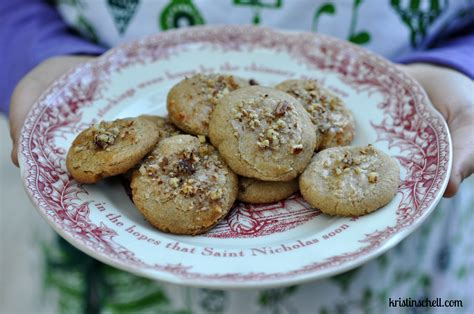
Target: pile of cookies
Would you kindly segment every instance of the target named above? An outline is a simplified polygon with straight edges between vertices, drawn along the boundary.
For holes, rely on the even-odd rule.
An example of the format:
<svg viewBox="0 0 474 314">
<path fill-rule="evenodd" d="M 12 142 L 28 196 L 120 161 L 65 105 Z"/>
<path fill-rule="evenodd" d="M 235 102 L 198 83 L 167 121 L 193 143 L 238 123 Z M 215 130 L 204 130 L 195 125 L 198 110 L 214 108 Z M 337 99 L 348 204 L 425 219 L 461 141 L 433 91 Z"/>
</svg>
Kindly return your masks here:
<svg viewBox="0 0 474 314">
<path fill-rule="evenodd" d="M 353 115 L 340 98 L 313 80 L 286 80 L 273 88 L 260 86 L 253 80 L 246 80 L 235 76 L 217 74 L 205 75 L 199 74 L 181 81 L 170 90 L 167 101 L 169 119 L 155 116 L 143 116 L 100 123 L 85 130 L 76 137 L 67 155 L 67 167 L 73 178 L 82 183 L 94 183 L 103 178 L 128 173 L 131 177 L 132 198 L 136 206 L 149 222 L 162 231 L 178 234 L 199 234 L 207 231 L 220 221 L 231 209 L 236 199 L 251 203 L 267 203 L 282 200 L 300 190 L 303 197 L 309 204 L 327 214 L 349 216 L 367 214 L 387 204 L 395 195 L 399 182 L 399 165 L 389 156 L 371 146 L 363 147 L 348 147 L 354 137 L 355 125 Z"/>
</svg>

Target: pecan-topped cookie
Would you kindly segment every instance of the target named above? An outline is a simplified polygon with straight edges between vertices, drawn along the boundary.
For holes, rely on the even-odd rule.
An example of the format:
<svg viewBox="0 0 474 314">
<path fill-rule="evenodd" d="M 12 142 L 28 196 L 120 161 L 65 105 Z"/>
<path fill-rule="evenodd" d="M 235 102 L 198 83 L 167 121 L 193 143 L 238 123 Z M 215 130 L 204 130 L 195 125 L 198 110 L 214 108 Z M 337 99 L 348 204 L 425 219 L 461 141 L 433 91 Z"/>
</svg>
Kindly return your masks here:
<svg viewBox="0 0 474 314">
<path fill-rule="evenodd" d="M 239 177 L 239 191 L 237 199 L 244 202 L 256 204 L 263 203 L 270 203 L 279 201 L 287 198 L 299 190 L 299 186 L 298 179 L 294 179 L 290 181 L 279 182 L 265 181 L 244 177 Z"/>
<path fill-rule="evenodd" d="M 303 197 L 309 204 L 327 214 L 346 216 L 357 216 L 369 213 L 385 205 L 392 200 L 396 193 L 400 180 L 400 173 L 398 164 L 393 158 L 369 145 L 365 147 L 337 147 L 324 150 L 316 154 L 307 168 L 300 177 L 300 191 Z"/>
<path fill-rule="evenodd" d="M 126 119 L 120 119 L 110 122 L 101 122 L 97 125 L 92 126 L 79 134 L 73 142 L 66 159 L 67 168 L 75 180 L 82 183 L 94 183 L 103 178 L 125 173 L 141 160 L 147 153 L 151 151 L 159 139 L 159 134 L 157 126 L 152 122 L 146 119 L 140 118 L 130 118 Z"/>
<path fill-rule="evenodd" d="M 322 86 L 316 80 L 286 80 L 275 87 L 280 90 L 288 93 L 300 101 L 310 115 L 317 132 L 321 134 L 320 141 L 315 149 L 320 150 L 331 147 L 344 146 L 350 144 L 355 134 L 355 124 L 353 116 L 350 110 L 346 107 L 341 99 Z"/>
<path fill-rule="evenodd" d="M 206 143 L 204 137 L 200 138 L 188 135 L 176 135 L 160 141 L 155 150 L 145 159 L 140 168 L 133 173 L 131 184 L 133 201 L 139 210 L 151 224 L 162 231 L 177 234 L 188 234 L 195 235 L 205 232 L 221 220 L 231 208 L 236 198 L 238 190 L 238 178 L 225 164 L 214 147 Z"/>
<path fill-rule="evenodd" d="M 252 86 L 239 89 L 222 98 L 218 103 L 211 116 L 209 136 L 212 143 L 219 151 L 231 169 L 242 176 L 254 178 L 265 181 L 288 181 L 293 179 L 302 172 L 311 159 L 316 143 L 316 134 L 308 114 L 297 100 L 288 94 L 268 87 Z"/>
<path fill-rule="evenodd" d="M 167 108 L 172 122 L 178 127 L 187 133 L 198 135 L 208 135 L 209 118 L 218 100 L 230 92 L 244 86 L 248 86 L 249 82 L 233 75 L 211 74 L 207 75 L 200 74 L 186 78 L 178 83 L 170 90 L 167 100 Z"/>
</svg>

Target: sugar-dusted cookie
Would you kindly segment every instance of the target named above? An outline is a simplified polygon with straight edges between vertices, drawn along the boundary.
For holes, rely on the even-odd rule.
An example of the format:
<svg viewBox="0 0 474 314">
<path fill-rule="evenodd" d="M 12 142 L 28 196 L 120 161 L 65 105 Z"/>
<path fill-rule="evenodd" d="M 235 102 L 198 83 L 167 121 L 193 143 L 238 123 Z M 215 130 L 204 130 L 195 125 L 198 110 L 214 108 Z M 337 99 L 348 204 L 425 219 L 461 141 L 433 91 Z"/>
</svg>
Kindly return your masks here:
<svg viewBox="0 0 474 314">
<path fill-rule="evenodd" d="M 125 173 L 141 160 L 145 155 L 151 151 L 159 139 L 159 134 L 157 126 L 152 122 L 146 119 L 140 118 L 130 118 L 126 119 L 120 119 L 110 122 L 101 122 L 97 125 L 92 126 L 80 133 L 73 142 L 71 147 L 68 152 L 66 162 L 67 168 L 75 180 L 82 183 L 94 183 L 103 178 Z"/>
<path fill-rule="evenodd" d="M 311 159 L 316 143 L 316 134 L 309 115 L 298 101 L 288 94 L 268 87 L 252 86 L 239 89 L 222 98 L 218 103 L 211 116 L 209 136 L 212 143 L 219 151 L 232 170 L 240 175 L 266 181 L 288 181 L 297 177 L 304 169 Z"/>
<path fill-rule="evenodd" d="M 326 149 L 316 154 L 307 168 L 300 177 L 299 181 L 301 195 L 312 206 L 319 209 L 326 214 L 346 216 L 357 216 L 369 213 L 389 203 L 395 195 L 400 181 L 400 173 L 398 164 L 393 158 L 369 145 L 365 147 L 338 147 Z"/>
<path fill-rule="evenodd" d="M 230 92 L 244 86 L 248 86 L 249 82 L 233 75 L 211 74 L 207 75 L 199 74 L 188 78 L 186 78 L 175 85 L 170 91 L 167 98 L 167 107 L 171 121 L 184 132 L 196 135 L 208 135 L 209 117 L 219 99 Z"/>
<path fill-rule="evenodd" d="M 244 202 L 253 203 L 270 203 L 279 201 L 287 198 L 299 190 L 298 178 L 290 181 L 279 182 L 263 181 L 251 178 L 241 177 L 239 179 L 239 191 L 237 199 Z"/>
<path fill-rule="evenodd" d="M 176 135 L 160 141 L 154 154 L 151 154 L 133 174 L 131 183 L 132 197 L 135 204 L 140 211 L 151 224 L 162 231 L 177 234 L 188 234 L 193 235 L 203 233 L 219 222 L 230 210 L 236 198 L 238 191 L 238 177 L 225 164 L 216 149 L 205 142 L 204 136 L 200 139 L 194 136 L 186 135 Z"/>
<path fill-rule="evenodd" d="M 276 88 L 288 93 L 293 96 L 301 102 L 310 115 L 317 132 L 321 134 L 320 141 L 315 149 L 320 150 L 331 147 L 344 146 L 350 144 L 355 134 L 355 124 L 353 116 L 351 112 L 345 105 L 341 99 L 322 86 L 316 80 L 287 80 L 277 85 Z"/>
</svg>

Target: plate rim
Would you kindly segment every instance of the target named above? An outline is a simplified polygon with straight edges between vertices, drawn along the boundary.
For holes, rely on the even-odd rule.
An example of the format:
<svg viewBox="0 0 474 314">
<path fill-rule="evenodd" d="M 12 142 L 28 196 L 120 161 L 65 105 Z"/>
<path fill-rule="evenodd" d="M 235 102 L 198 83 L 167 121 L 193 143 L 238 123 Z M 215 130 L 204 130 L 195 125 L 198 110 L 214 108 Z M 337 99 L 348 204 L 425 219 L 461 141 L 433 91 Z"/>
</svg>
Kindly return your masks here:
<svg viewBox="0 0 474 314">
<path fill-rule="evenodd" d="M 27 124 L 30 120 L 34 122 L 34 109 L 41 109 L 41 113 L 47 107 L 41 105 L 40 101 L 54 90 L 55 83 L 80 74 L 88 67 L 92 67 L 99 62 L 109 59 L 119 51 L 123 50 L 130 46 L 142 44 L 147 41 L 159 38 L 165 33 L 169 34 L 182 32 L 215 30 L 225 28 L 239 31 L 266 32 L 274 32 L 288 36 L 302 35 L 323 38 L 342 43 L 362 52 L 364 55 L 368 55 L 391 65 L 395 68 L 391 62 L 376 54 L 361 47 L 327 35 L 304 32 L 286 31 L 265 27 L 225 25 L 223 26 L 201 26 L 190 29 L 178 29 L 156 34 L 129 42 L 115 47 L 93 60 L 82 63 L 66 72 L 55 80 L 40 96 L 29 111 L 22 128 L 18 155 L 23 186 L 35 208 L 53 229 L 62 237 L 76 248 L 97 259 L 104 263 L 140 276 L 186 286 L 216 288 L 263 288 L 280 287 L 308 282 L 338 274 L 357 267 L 381 255 L 393 247 L 405 238 L 421 225 L 431 214 L 442 197 L 442 192 L 437 193 L 430 205 L 409 225 L 400 230 L 389 238 L 383 241 L 381 245 L 366 254 L 337 266 L 276 279 L 252 280 L 247 281 L 217 280 L 212 280 L 197 278 L 187 278 L 168 273 L 162 272 L 157 276 L 151 273 L 148 268 L 143 268 L 128 264 L 99 253 L 71 235 L 48 217 L 45 209 L 34 199 L 34 192 L 28 188 L 26 172 L 27 162 L 22 154 L 28 133 Z M 448 152 L 446 174 L 439 191 L 445 191 L 452 168 L 452 157 L 453 153 L 451 136 L 446 121 L 431 103 L 423 88 L 412 78 L 400 70 L 396 69 L 397 74 L 418 86 L 428 105 L 428 110 L 442 123 L 442 128 L 446 133 L 447 148 Z M 42 115 L 38 113 L 37 118 Z"/>
</svg>

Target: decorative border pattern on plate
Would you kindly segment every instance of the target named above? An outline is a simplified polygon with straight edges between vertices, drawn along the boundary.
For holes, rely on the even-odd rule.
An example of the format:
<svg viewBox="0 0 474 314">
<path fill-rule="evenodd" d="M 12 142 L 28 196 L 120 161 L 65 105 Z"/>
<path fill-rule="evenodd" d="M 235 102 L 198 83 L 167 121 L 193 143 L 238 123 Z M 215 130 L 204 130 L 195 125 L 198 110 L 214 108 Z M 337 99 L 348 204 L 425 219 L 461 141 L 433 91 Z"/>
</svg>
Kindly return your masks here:
<svg viewBox="0 0 474 314">
<path fill-rule="evenodd" d="M 221 26 L 217 27 L 203 27 L 167 32 L 115 48 L 96 61 L 87 63 L 63 76 L 50 87 L 37 102 L 28 116 L 21 136 L 21 147 L 22 173 L 26 188 L 35 205 L 48 215 L 50 222 L 63 230 L 71 239 L 111 261 L 126 268 L 132 266 L 171 274 L 181 278 L 231 282 L 240 282 L 268 280 L 279 280 L 338 267 L 373 252 L 401 230 L 416 223 L 436 201 L 441 190 L 446 183 L 450 166 L 450 140 L 444 122 L 431 106 L 426 94 L 416 82 L 396 69 L 394 65 L 375 55 L 354 45 L 322 35 L 305 33 L 293 34 L 281 33 L 270 29 L 247 26 Z M 361 242 L 366 244 L 357 250 L 332 257 L 322 262 L 309 263 L 303 267 L 286 272 L 268 273 L 225 273 L 205 274 L 192 271 L 192 266 L 177 264 L 148 264 L 136 257 L 132 251 L 114 241 L 115 232 L 104 225 L 97 226 L 89 220 L 89 202 L 77 204 L 78 194 L 86 192 L 81 186 L 70 180 L 64 162 L 65 150 L 55 147 L 54 139 L 80 130 L 81 109 L 100 98 L 111 74 L 138 64 L 145 64 L 165 59 L 185 48 L 186 44 L 199 44 L 223 51 L 241 51 L 250 52 L 254 49 L 265 48 L 288 53 L 308 66 L 318 70 L 325 70 L 339 73 L 341 79 L 356 90 L 369 92 L 378 91 L 385 97 L 378 105 L 385 116 L 381 124 L 372 126 L 377 133 L 377 141 L 386 141 L 390 147 L 395 147 L 406 156 L 396 156 L 407 173 L 399 189 L 402 199 L 398 208 L 396 225 L 368 234 Z M 247 226 L 235 225 L 232 229 L 242 232 Z"/>
</svg>

